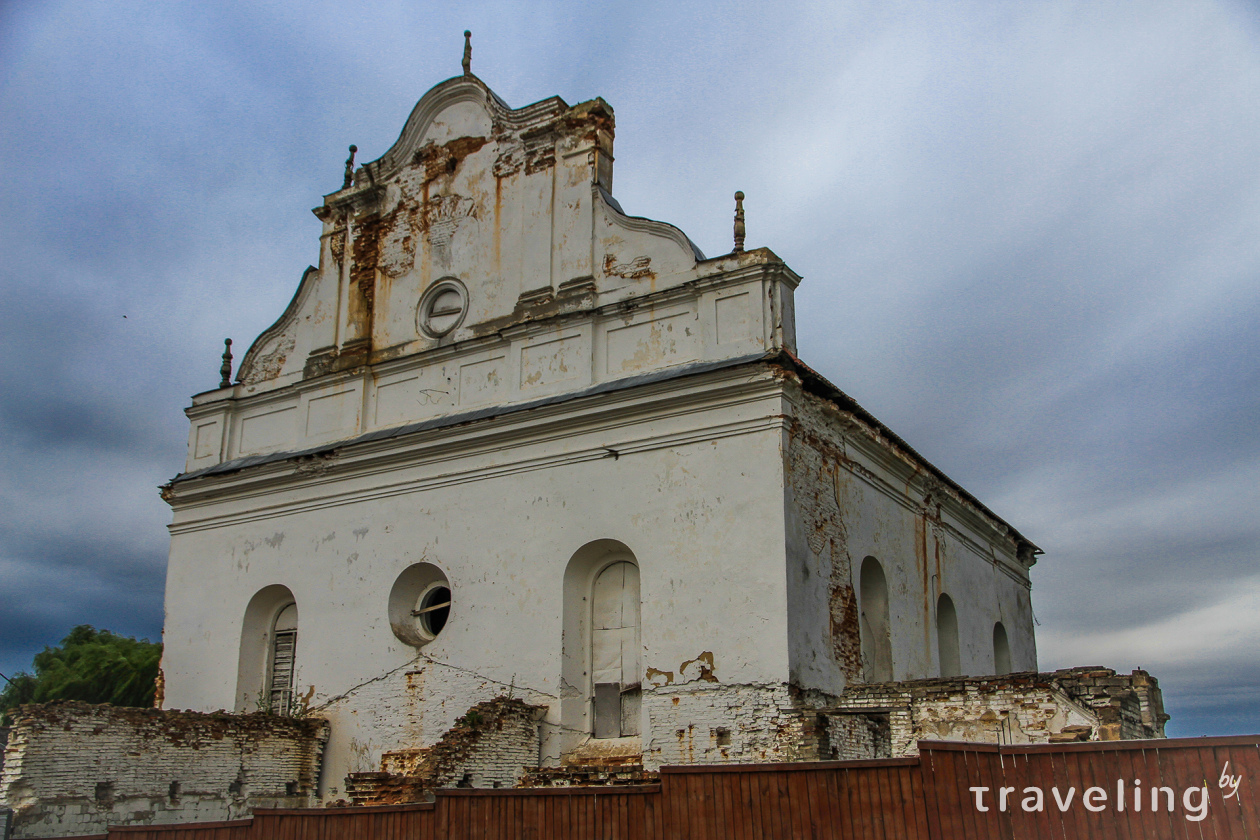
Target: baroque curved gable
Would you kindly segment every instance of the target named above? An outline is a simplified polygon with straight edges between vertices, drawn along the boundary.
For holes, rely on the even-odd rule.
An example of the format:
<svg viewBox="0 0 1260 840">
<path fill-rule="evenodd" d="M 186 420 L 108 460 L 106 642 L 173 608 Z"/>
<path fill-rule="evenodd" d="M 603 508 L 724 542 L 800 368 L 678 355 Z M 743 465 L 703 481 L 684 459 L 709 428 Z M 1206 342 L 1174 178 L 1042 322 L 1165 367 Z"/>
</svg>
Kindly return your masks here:
<svg viewBox="0 0 1260 840">
<path fill-rule="evenodd" d="M 674 225 L 626 214 L 613 196 L 613 108 L 598 98 L 570 106 L 557 96 L 513 110 L 472 74 L 440 82 L 418 101 L 395 143 L 381 157 L 351 169 L 345 184 L 312 211 L 322 222 L 319 263 L 306 271 L 283 315 L 254 341 L 242 360 L 235 385 L 197 396 L 190 411 L 189 470 L 304 450 L 360 435 L 507 406 L 527 405 L 673 369 L 751 358 L 794 343 L 791 295 L 799 278 L 766 249 L 708 258 Z"/>
<path fill-rule="evenodd" d="M 298 328 L 298 313 L 309 296 L 317 278 L 317 268 L 309 265 L 304 272 L 294 295 L 280 317 L 257 337 L 243 357 L 237 372 L 237 381 L 246 384 L 253 384 L 277 378 L 296 347 Z"/>
<path fill-rule="evenodd" d="M 254 343 L 241 366 L 238 381 L 255 390 L 431 350 L 494 333 L 514 324 L 634 296 L 692 280 L 697 262 L 705 258 L 683 232 L 671 225 L 626 215 L 611 195 L 614 111 L 600 98 L 571 107 L 557 96 L 513 110 L 476 77 L 468 74 L 439 83 L 417 102 L 394 145 L 382 156 L 356 168 L 350 185 L 329 195 L 314 212 L 324 223 L 319 267 L 306 276 L 285 314 Z M 427 294 L 442 282 L 459 284 L 462 312 L 426 312 Z M 431 328 L 425 320 L 433 317 L 459 323 L 451 332 Z"/>
</svg>

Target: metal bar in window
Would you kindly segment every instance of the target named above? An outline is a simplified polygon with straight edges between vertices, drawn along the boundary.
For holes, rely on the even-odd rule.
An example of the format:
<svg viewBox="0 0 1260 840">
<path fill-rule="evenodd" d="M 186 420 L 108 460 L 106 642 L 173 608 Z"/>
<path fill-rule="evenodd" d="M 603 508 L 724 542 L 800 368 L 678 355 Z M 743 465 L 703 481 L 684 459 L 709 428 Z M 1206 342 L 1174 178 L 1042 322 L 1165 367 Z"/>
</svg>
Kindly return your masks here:
<svg viewBox="0 0 1260 840">
<path fill-rule="evenodd" d="M 451 606 L 452 600 L 444 602 L 417 610 L 413 610 L 411 614 L 417 616 Z"/>
</svg>

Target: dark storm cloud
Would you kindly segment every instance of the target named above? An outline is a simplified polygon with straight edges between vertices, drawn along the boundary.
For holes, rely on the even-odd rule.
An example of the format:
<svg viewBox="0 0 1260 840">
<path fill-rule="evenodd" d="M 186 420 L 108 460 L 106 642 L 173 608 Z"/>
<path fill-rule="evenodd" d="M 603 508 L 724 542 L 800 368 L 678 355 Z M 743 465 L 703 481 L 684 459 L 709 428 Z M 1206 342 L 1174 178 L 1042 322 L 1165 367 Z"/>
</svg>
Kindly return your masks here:
<svg viewBox="0 0 1260 840">
<path fill-rule="evenodd" d="M 571 103 L 602 95 L 618 110 L 616 195 L 629 212 L 677 223 L 710 255 L 730 248 L 731 193 L 747 192 L 749 246 L 769 245 L 806 278 L 797 295 L 802 355 L 1048 552 L 1033 572 L 1042 666 L 1149 667 L 1164 683 L 1176 733 L 1260 731 L 1260 434 L 1260 32 L 1254 8 L 1239 4 L 991 3 L 781 5 L 771 17 L 760 4 L 488 4 L 472 8 L 274 2 L 242 7 L 75 4 L 8 7 L 0 17 L 0 141 L 7 154 L 0 290 L 14 324 L 1 334 L 0 499 L 0 587 L 23 594 L 0 628 L 0 670 L 16 668 L 79 621 L 157 637 L 168 513 L 153 488 L 182 467 L 188 395 L 215 385 L 223 336 L 234 336 L 239 354 L 283 310 L 306 264 L 316 261 L 319 226 L 308 210 L 337 185 L 349 142 L 369 161 L 388 149 L 423 90 L 458 72 L 462 29 L 474 29 L 474 70 L 515 107 L 558 93 Z"/>
</svg>

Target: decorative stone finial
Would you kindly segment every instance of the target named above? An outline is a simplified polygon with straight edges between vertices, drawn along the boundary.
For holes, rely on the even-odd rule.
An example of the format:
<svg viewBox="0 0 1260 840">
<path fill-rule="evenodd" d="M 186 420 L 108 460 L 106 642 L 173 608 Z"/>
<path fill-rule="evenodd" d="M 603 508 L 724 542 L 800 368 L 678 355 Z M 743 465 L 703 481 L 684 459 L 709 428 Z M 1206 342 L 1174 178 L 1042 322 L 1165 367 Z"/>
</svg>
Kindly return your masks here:
<svg viewBox="0 0 1260 840">
<path fill-rule="evenodd" d="M 355 156 L 357 152 L 357 146 L 353 144 L 349 146 L 349 156 L 346 162 L 343 185 L 343 189 L 349 188 L 353 184 L 354 170 L 354 166 Z"/>
<path fill-rule="evenodd" d="M 744 252 L 745 231 L 745 215 L 742 203 L 745 197 L 743 191 L 737 191 L 734 195 L 736 206 L 734 220 L 734 246 L 733 253 L 739 254 Z"/>
<path fill-rule="evenodd" d="M 220 371 L 221 377 L 220 388 L 226 388 L 231 386 L 232 357 L 231 350 L 232 341 L 229 337 L 224 340 L 225 350 L 222 357 L 222 365 Z"/>
<path fill-rule="evenodd" d="M 462 63 L 463 72 L 464 76 L 471 75 L 471 57 L 472 53 L 471 40 L 471 31 L 466 29 L 464 33 L 465 41 Z"/>
</svg>

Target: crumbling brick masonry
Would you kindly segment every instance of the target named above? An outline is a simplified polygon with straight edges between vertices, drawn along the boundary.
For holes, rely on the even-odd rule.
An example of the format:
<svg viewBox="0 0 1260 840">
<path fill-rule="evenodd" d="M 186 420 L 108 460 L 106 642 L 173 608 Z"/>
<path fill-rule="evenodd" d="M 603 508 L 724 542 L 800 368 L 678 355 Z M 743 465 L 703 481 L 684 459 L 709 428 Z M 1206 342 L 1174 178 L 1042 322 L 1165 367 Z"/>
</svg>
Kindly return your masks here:
<svg viewBox="0 0 1260 840">
<path fill-rule="evenodd" d="M 948 678 L 850 686 L 834 706 L 820 710 L 830 747 L 830 758 L 843 759 L 898 757 L 917 754 L 917 740 L 954 740 L 987 743 L 1022 744 L 1099 740 L 1132 740 L 1164 737 L 1165 714 L 1157 681 L 1141 670 L 1125 675 L 1101 667 L 1081 667 L 1046 673 L 1029 672 L 994 676 Z"/>
<path fill-rule="evenodd" d="M 262 714 L 238 715 L 123 708 L 67 702 L 20 707 L 8 739 L 0 785 L 0 805 L 15 811 L 14 838 L 104 834 L 108 826 L 229 820 L 248 816 L 255 807 L 303 807 L 314 803 L 327 726 L 323 720 L 279 717 Z"/>
<path fill-rule="evenodd" d="M 425 801 L 435 789 L 454 787 L 487 788 L 512 788 L 528 770 L 539 766 L 539 722 L 546 708 L 529 704 L 519 698 L 500 697 L 472 706 L 432 747 L 388 752 L 382 756 L 380 772 L 353 773 L 346 780 L 346 788 L 354 805 L 378 805 Z"/>
</svg>

